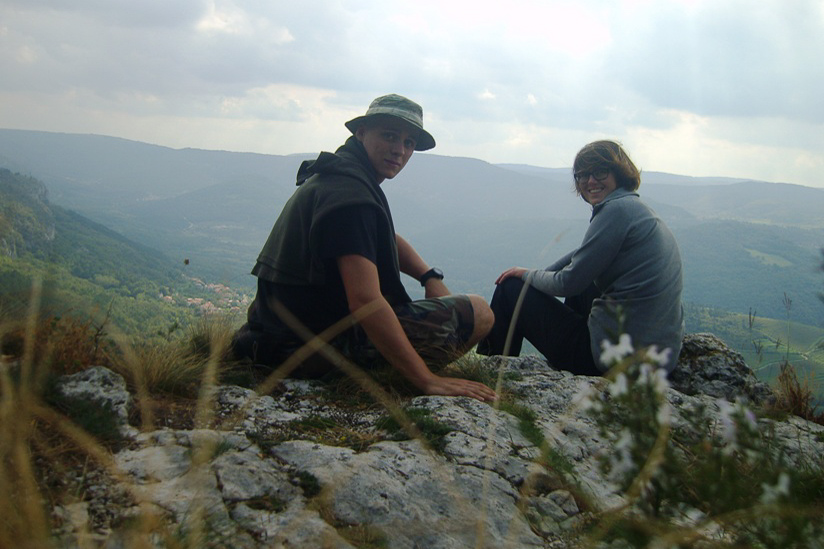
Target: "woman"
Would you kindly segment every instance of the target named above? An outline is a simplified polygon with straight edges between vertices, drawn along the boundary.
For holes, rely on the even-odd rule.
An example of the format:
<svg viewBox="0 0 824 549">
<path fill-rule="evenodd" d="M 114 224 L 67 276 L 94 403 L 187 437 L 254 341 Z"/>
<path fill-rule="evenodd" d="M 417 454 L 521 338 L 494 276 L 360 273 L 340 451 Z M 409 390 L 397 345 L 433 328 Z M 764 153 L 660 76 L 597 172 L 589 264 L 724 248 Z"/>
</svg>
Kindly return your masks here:
<svg viewBox="0 0 824 549">
<path fill-rule="evenodd" d="M 620 145 L 611 141 L 597 141 L 584 146 L 576 156 L 573 168 L 575 191 L 593 208 L 590 225 L 580 246 L 542 271 L 513 266 L 498 277 L 491 306 L 495 316 L 494 328 L 478 347 L 478 353 L 489 355 L 502 354 L 518 356 L 524 337 L 555 367 L 584 375 L 601 375 L 612 365 L 601 363 L 602 341 L 617 343 L 621 334 L 629 334 L 635 350 L 655 345 L 658 351 L 669 349 L 657 362 L 671 372 L 677 361 L 684 330 L 684 318 L 681 300 L 682 284 L 682 264 L 676 241 L 664 222 L 639 199 L 640 172 Z M 525 284 L 526 288 L 516 319 L 514 313 Z M 563 304 L 557 297 L 566 298 Z"/>
</svg>

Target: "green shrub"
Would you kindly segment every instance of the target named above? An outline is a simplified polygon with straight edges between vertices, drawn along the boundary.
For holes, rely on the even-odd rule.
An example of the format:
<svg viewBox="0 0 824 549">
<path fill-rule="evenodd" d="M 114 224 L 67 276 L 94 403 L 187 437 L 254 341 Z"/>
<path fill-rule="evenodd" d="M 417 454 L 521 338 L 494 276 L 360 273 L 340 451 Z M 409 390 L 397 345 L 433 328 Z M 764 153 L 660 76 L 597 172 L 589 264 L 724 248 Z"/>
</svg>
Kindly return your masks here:
<svg viewBox="0 0 824 549">
<path fill-rule="evenodd" d="M 624 508 L 608 511 L 590 534 L 597 538 L 620 539 L 632 546 L 646 546 L 653 541 L 662 546 L 698 547 L 711 542 L 712 546 L 785 548 L 813 546 L 824 538 L 824 525 L 820 520 L 824 512 L 824 473 L 820 457 L 801 458 L 801 463 L 792 463 L 781 449 L 771 421 L 759 419 L 754 410 L 740 402 L 717 401 L 719 422 L 715 421 L 707 408 L 701 405 L 679 410 L 684 422 L 676 427 L 671 423 L 672 411 L 665 395 L 668 385 L 664 372 L 654 367 L 660 355 L 654 352 L 633 352 L 628 340 L 607 348 L 616 358 L 607 392 L 590 397 L 585 403 L 604 437 L 613 441 L 613 450 L 600 461 L 602 471 L 622 489 L 629 505 Z"/>
</svg>

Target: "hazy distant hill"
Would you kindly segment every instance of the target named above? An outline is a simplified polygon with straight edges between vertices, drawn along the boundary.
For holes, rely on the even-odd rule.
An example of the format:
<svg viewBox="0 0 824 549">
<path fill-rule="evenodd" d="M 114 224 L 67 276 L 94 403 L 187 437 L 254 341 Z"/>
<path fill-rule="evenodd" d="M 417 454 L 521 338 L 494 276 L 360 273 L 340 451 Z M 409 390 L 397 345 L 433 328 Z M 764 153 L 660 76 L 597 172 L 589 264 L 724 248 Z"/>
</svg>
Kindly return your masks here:
<svg viewBox="0 0 824 549">
<path fill-rule="evenodd" d="M 295 162 L 293 157 L 192 149 L 177 150 L 114 137 L 15 130 L 0 130 L 0 166 L 18 172 L 31 175 L 46 183 L 50 190 L 52 200 L 68 206 L 90 209 L 104 208 L 110 203 L 120 204 L 169 198 L 231 180 L 278 173 L 283 169 L 291 170 Z"/>
<path fill-rule="evenodd" d="M 644 197 L 663 204 L 677 206 L 699 218 L 733 219 L 748 222 L 787 225 L 812 228 L 824 228 L 824 189 L 779 183 L 770 183 L 739 178 L 711 177 L 693 177 L 657 172 L 642 171 L 641 193 Z M 565 182 L 571 186 L 571 168 L 541 168 L 521 165 L 499 165 L 552 183 Z"/>
<path fill-rule="evenodd" d="M 0 130 L 0 164 L 44 180 L 54 202 L 70 207 L 136 241 L 163 251 L 175 262 L 190 259 L 190 273 L 233 284 L 251 286 L 250 268 L 286 198 L 294 191 L 294 176 L 300 161 L 316 154 L 281 156 L 185 149 L 177 150 L 108 137 Z M 723 178 L 696 178 L 651 172 L 645 173 L 640 195 L 667 221 L 677 236 L 686 265 L 685 300 L 746 314 L 749 308 L 757 309 L 760 316 L 784 317 L 783 292 L 793 297 L 792 319 L 824 326 L 824 308 L 816 296 L 822 285 L 819 250 L 824 244 L 824 189 Z M 409 238 L 431 263 L 443 267 L 453 290 L 491 294 L 493 280 L 503 269 L 515 264 L 540 268 L 579 243 L 589 219 L 589 209 L 571 190 L 570 169 L 490 164 L 477 159 L 449 157 L 417 153 L 397 179 L 384 183 L 399 233 Z"/>
<path fill-rule="evenodd" d="M 814 188 L 796 185 L 748 181 L 720 186 L 710 186 L 705 188 L 685 187 L 676 185 L 652 187 L 644 190 L 646 196 L 669 203 L 677 204 L 699 217 L 705 218 L 733 219 L 748 222 L 814 228 L 824 228 L 824 189 Z"/>
<path fill-rule="evenodd" d="M 687 176 L 643 170 L 641 167 L 643 180 L 648 183 L 655 184 L 671 184 L 695 186 L 716 185 L 725 185 L 735 183 L 749 181 L 742 178 L 718 177 L 699 177 Z M 530 175 L 552 179 L 557 177 L 561 177 L 571 181 L 571 168 L 547 168 L 521 164 L 510 164 L 502 163 L 497 166 Z"/>
</svg>

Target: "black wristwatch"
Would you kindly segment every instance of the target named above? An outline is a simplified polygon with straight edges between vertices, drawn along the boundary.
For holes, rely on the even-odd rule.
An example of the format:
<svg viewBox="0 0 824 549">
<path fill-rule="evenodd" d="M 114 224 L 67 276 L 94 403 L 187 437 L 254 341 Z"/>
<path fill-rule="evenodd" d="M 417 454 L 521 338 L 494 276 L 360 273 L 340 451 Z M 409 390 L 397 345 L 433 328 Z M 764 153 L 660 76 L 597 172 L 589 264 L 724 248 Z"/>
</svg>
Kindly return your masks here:
<svg viewBox="0 0 824 549">
<path fill-rule="evenodd" d="M 436 278 L 440 280 L 444 280 L 444 274 L 440 269 L 436 268 L 431 268 L 420 277 L 420 283 L 423 288 L 427 281 L 431 278 Z"/>
</svg>

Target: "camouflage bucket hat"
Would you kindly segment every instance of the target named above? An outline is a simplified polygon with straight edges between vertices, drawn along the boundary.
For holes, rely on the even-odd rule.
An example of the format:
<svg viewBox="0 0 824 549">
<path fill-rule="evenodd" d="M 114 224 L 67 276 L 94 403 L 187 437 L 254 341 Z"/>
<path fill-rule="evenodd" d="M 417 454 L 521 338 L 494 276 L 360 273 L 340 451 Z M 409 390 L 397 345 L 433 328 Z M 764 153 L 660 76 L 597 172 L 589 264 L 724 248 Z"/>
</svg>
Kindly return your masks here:
<svg viewBox="0 0 824 549">
<path fill-rule="evenodd" d="M 377 98 L 372 101 L 365 115 L 357 117 L 345 123 L 346 127 L 354 134 L 366 118 L 378 115 L 389 115 L 400 119 L 414 126 L 419 132 L 415 151 L 423 151 L 435 148 L 435 139 L 423 127 L 423 114 L 422 107 L 416 103 L 402 96 L 395 94 L 389 94 Z"/>
</svg>

